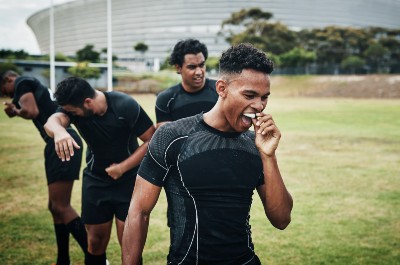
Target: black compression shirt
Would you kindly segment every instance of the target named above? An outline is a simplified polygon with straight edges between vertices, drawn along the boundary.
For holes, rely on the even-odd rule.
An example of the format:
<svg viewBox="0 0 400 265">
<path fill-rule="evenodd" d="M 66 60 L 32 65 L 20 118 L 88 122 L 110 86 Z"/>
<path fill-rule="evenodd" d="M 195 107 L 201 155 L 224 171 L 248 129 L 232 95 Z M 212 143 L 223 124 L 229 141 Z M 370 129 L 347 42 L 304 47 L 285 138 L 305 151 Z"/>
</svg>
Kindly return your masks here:
<svg viewBox="0 0 400 265">
<path fill-rule="evenodd" d="M 108 107 L 106 113 L 102 116 L 94 115 L 90 117 L 81 117 L 75 116 L 61 109 L 59 111 L 66 113 L 69 117 L 87 143 L 89 151 L 87 158 L 87 167 L 98 176 L 111 181 L 105 169 L 114 163 L 119 163 L 131 155 L 139 147 L 137 138 L 148 130 L 153 124 L 151 120 L 146 113 L 137 102 L 132 97 L 120 92 L 104 92 L 107 102 Z M 137 167 L 125 173 L 121 178 L 134 175 L 136 176 Z"/>
<path fill-rule="evenodd" d="M 254 142 L 254 132 L 236 133 L 227 133 L 218 131 L 204 123 L 202 114 L 166 124 L 157 130 L 150 143 L 148 151 L 137 174 L 155 185 L 164 187 L 167 195 L 171 233 L 171 244 L 168 259 L 169 264 L 244 264 L 254 257 L 253 247 L 249 222 L 253 191 L 258 186 L 263 184 L 263 172 L 261 160 Z"/>
<path fill-rule="evenodd" d="M 20 108 L 19 101 L 22 96 L 27 93 L 33 93 L 39 112 L 38 116 L 34 119 L 31 119 L 39 131 L 42 138 L 46 141 L 51 139 L 46 133 L 44 129 L 44 125 L 49 117 L 57 110 L 57 102 L 53 101 L 51 97 L 50 90 L 41 84 L 36 78 L 30 77 L 21 76 L 16 78 L 14 87 L 14 91 L 13 104 L 18 108 Z"/>
<path fill-rule="evenodd" d="M 177 120 L 186 117 L 192 116 L 200 113 L 209 111 L 215 104 L 218 98 L 215 86 L 216 81 L 214 80 L 206 79 L 205 85 L 200 91 L 193 93 L 189 93 L 184 90 L 181 83 L 169 88 L 158 94 L 156 101 L 156 106 L 155 108 L 157 123 Z"/>
</svg>

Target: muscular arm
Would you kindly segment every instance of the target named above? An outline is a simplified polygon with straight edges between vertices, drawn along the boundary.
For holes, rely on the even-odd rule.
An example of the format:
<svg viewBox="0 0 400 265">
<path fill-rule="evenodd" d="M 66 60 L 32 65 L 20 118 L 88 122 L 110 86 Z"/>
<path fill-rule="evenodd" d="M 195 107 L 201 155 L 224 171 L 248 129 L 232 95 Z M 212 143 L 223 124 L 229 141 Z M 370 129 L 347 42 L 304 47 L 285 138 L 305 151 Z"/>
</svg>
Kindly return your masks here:
<svg viewBox="0 0 400 265">
<path fill-rule="evenodd" d="M 35 99 L 33 93 L 29 92 L 22 95 L 19 101 L 20 109 L 16 108 L 17 107 L 13 104 L 8 102 L 4 103 L 6 106 L 5 111 L 9 117 L 19 116 L 25 119 L 29 119 L 30 120 L 36 118 L 39 114 L 39 110 Z"/>
<path fill-rule="evenodd" d="M 161 187 L 156 186 L 145 180 L 138 175 L 136 179 L 135 188 L 133 194 L 125 224 L 122 242 L 122 265 L 138 265 L 145 245 L 148 229 L 150 214 L 156 203 L 159 197 Z"/>
<path fill-rule="evenodd" d="M 80 149 L 80 147 L 75 141 L 69 133 L 67 132 L 66 127 L 69 127 L 70 121 L 67 115 L 63 113 L 57 112 L 50 116 L 44 126 L 45 131 L 50 137 L 54 138 L 55 146 L 55 150 L 59 158 L 63 161 L 69 161 L 70 157 L 74 155 L 74 148 Z"/>
<path fill-rule="evenodd" d="M 263 167 L 264 173 L 264 180 L 265 184 L 258 187 L 257 190 L 260 197 L 263 203 L 264 209 L 267 217 L 273 226 L 279 229 L 285 229 L 289 224 L 291 220 L 291 211 L 293 206 L 293 202 L 292 198 L 290 194 L 287 190 L 280 173 L 276 157 L 275 155 L 271 156 L 262 156 Z"/>
<path fill-rule="evenodd" d="M 256 145 L 259 150 L 263 166 L 264 178 L 264 185 L 259 186 L 257 189 L 259 195 L 262 201 L 266 215 L 272 225 L 279 229 L 285 229 L 289 224 L 291 220 L 291 212 L 293 205 L 293 200 L 284 183 L 279 169 L 275 152 L 278 146 L 281 135 L 270 114 L 259 114 L 258 119 L 253 119 L 256 136 Z"/>
<path fill-rule="evenodd" d="M 126 159 L 118 164 L 114 164 L 106 168 L 106 172 L 114 179 L 117 179 L 123 175 L 124 173 L 140 164 L 147 150 L 147 147 L 149 142 L 155 131 L 155 127 L 151 126 L 146 132 L 139 136 L 139 138 L 143 143 Z"/>
</svg>

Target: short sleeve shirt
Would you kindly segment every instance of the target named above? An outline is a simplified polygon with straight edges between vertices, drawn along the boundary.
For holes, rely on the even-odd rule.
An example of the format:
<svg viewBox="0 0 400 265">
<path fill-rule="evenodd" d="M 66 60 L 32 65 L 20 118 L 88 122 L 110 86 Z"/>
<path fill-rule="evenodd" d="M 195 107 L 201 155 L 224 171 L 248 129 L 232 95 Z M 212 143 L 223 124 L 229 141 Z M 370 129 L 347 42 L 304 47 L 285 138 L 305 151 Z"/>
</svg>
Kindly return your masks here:
<svg viewBox="0 0 400 265">
<path fill-rule="evenodd" d="M 51 91 L 46 87 L 41 84 L 36 78 L 32 77 L 21 76 L 16 78 L 14 86 L 14 91 L 13 104 L 18 108 L 20 108 L 19 102 L 22 96 L 28 93 L 33 93 L 39 112 L 38 116 L 32 120 L 36 127 L 39 131 L 42 138 L 46 141 L 51 139 L 46 133 L 44 129 L 44 125 L 49 117 L 56 111 L 58 106 L 56 102 L 52 100 Z"/>
<path fill-rule="evenodd" d="M 60 108 L 59 111 L 63 112 L 69 116 L 70 120 L 76 127 L 86 142 L 90 151 L 87 157 L 87 166 L 92 172 L 108 181 L 109 177 L 104 169 L 115 163 L 119 163 L 129 157 L 139 146 L 137 138 L 148 130 L 153 124 L 150 118 L 137 102 L 130 96 L 120 92 L 104 92 L 108 106 L 106 113 L 101 116 L 95 115 L 88 117 L 84 117 L 74 116 Z M 125 173 L 120 179 L 129 176 L 136 175 L 137 167 Z"/>
<path fill-rule="evenodd" d="M 153 184 L 164 188 L 167 194 L 171 232 L 171 243 L 168 261 L 172 264 L 244 264 L 254 257 L 254 253 L 249 222 L 253 191 L 258 186 L 264 183 L 262 163 L 258 151 L 255 146 L 254 132 L 236 133 L 228 133 L 219 131 L 209 126 L 203 121 L 202 114 L 174 121 L 159 128 L 151 139 L 147 153 L 137 174 Z"/>
<path fill-rule="evenodd" d="M 156 101 L 156 108 L 155 108 L 157 123 L 177 120 L 186 117 L 192 116 L 200 113 L 209 111 L 215 104 L 218 98 L 215 86 L 216 82 L 215 80 L 206 79 L 203 89 L 194 93 L 189 93 L 184 90 L 181 83 L 167 89 L 158 94 Z"/>
</svg>

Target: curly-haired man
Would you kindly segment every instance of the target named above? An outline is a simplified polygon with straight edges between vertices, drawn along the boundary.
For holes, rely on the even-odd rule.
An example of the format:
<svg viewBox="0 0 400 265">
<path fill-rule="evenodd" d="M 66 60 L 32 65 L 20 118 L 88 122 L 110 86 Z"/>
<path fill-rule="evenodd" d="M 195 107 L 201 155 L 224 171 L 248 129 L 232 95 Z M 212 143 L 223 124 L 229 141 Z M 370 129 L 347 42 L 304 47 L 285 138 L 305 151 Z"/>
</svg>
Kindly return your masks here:
<svg viewBox="0 0 400 265">
<path fill-rule="evenodd" d="M 266 216 L 271 224 L 278 229 L 284 229 L 290 224 L 293 201 L 282 179 L 275 154 L 281 135 L 271 115 L 264 112 L 270 93 L 270 74 L 273 69 L 273 65 L 263 52 L 248 44 L 240 44 L 225 51 L 220 60 L 220 76 L 215 86 L 219 97 L 215 106 L 208 112 L 165 124 L 156 131 L 149 145 L 148 152 L 139 169 L 123 236 L 123 264 L 137 264 L 143 250 L 146 238 L 150 214 L 157 201 L 163 186 L 166 192 L 171 215 L 171 241 L 168 258 L 168 264 L 237 264 L 258 265 L 262 263 L 255 253 L 251 237 L 250 218 L 249 214 L 252 202 L 253 191 L 256 190 L 263 204 Z M 254 131 L 249 130 L 253 125 Z"/>
<path fill-rule="evenodd" d="M 176 72 L 182 76 L 182 82 L 171 87 L 163 91 L 157 95 L 155 111 L 156 112 L 157 128 L 166 122 L 173 121 L 186 117 L 208 111 L 214 106 L 218 98 L 215 88 L 215 80 L 206 79 L 206 61 L 208 57 L 208 51 L 206 45 L 195 39 L 186 39 L 178 42 L 174 47 L 169 60 L 170 65 L 175 66 Z"/>
</svg>

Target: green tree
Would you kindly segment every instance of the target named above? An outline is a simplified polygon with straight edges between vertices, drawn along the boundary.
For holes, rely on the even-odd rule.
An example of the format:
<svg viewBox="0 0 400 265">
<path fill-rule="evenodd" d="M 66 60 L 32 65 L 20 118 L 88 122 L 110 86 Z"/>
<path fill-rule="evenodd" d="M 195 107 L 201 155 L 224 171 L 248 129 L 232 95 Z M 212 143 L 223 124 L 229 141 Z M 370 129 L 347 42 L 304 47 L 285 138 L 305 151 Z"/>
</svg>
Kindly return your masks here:
<svg viewBox="0 0 400 265">
<path fill-rule="evenodd" d="M 146 44 L 142 42 L 138 42 L 137 44 L 133 46 L 134 50 L 141 53 L 142 54 L 144 54 L 148 49 L 149 48 L 147 44 L 146 46 Z"/>
<path fill-rule="evenodd" d="M 366 64 L 364 59 L 360 58 L 359 56 L 351 55 L 343 60 L 341 63 L 341 67 L 345 70 L 346 70 L 352 74 L 360 73 L 363 68 L 365 65 Z"/>
<path fill-rule="evenodd" d="M 96 51 L 93 50 L 94 46 L 95 45 L 88 44 L 82 49 L 77 51 L 76 54 L 76 55 L 78 62 L 82 62 L 86 61 L 95 63 L 99 61 L 100 57 L 100 53 Z"/>
<path fill-rule="evenodd" d="M 306 66 L 306 65 L 314 62 L 316 58 L 316 54 L 313 52 L 307 51 L 301 48 L 296 47 L 288 52 L 285 53 L 280 56 L 281 66 L 286 67 L 293 67 Z"/>
<path fill-rule="evenodd" d="M 25 59 L 29 57 L 29 54 L 24 51 L 23 49 L 15 51 L 7 49 L 3 49 L 1 50 L 0 51 L 0 58 L 9 59 Z"/>
<path fill-rule="evenodd" d="M 374 72 L 382 73 L 383 71 L 383 67 L 388 60 L 389 50 L 386 48 L 381 44 L 376 42 L 372 42 L 365 51 L 364 54 L 365 58 L 368 65 L 372 70 Z"/>
<path fill-rule="evenodd" d="M 229 19 L 223 21 L 221 27 L 220 35 L 225 35 L 225 38 L 230 44 L 235 45 L 244 42 L 249 42 L 258 48 L 267 52 L 277 55 L 287 52 L 296 47 L 297 41 L 297 37 L 295 32 L 289 29 L 286 25 L 279 23 L 272 23 L 268 20 L 272 18 L 272 14 L 268 12 L 265 12 L 257 8 L 253 8 L 248 10 L 243 9 L 238 12 L 233 13 Z M 229 29 L 224 29 L 226 27 Z"/>
<path fill-rule="evenodd" d="M 392 73 L 399 73 L 400 71 L 400 41 L 397 36 L 400 36 L 400 32 L 392 31 L 393 33 L 381 38 L 379 41 L 380 44 L 387 49 L 388 53 L 387 55 L 388 67 L 390 68 L 389 72 Z"/>
<path fill-rule="evenodd" d="M 68 73 L 74 76 L 80 77 L 84 79 L 89 79 L 93 78 L 94 79 L 98 79 L 100 76 L 100 69 L 96 67 L 90 67 L 88 62 L 80 62 L 82 63 L 78 63 L 76 66 L 68 68 Z"/>
<path fill-rule="evenodd" d="M 219 65 L 219 58 L 217 57 L 210 56 L 209 58 L 208 56 L 206 63 L 206 67 L 207 71 L 218 71 Z"/>
<path fill-rule="evenodd" d="M 22 72 L 14 63 L 10 62 L 1 62 L 0 65 L 0 73 L 5 72 L 3 71 L 11 70 L 17 72 L 17 73 L 22 74 Z"/>
</svg>

